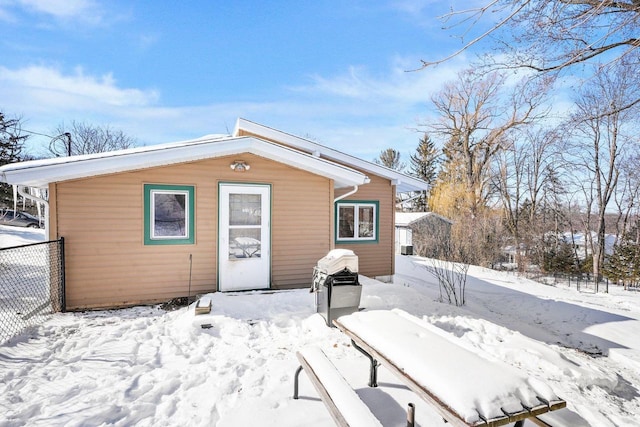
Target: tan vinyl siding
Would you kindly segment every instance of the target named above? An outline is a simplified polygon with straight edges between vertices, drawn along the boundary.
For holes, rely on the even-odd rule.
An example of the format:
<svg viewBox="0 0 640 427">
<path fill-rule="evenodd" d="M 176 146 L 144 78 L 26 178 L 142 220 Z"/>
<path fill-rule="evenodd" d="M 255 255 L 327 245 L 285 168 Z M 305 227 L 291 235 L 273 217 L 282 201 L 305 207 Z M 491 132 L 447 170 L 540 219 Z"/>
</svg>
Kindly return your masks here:
<svg viewBox="0 0 640 427">
<path fill-rule="evenodd" d="M 339 248 L 351 249 L 359 256 L 359 274 L 371 277 L 392 275 L 394 271 L 394 241 L 395 237 L 394 230 L 395 187 L 391 185 L 390 181 L 370 174 L 371 183 L 359 187 L 356 193 L 342 200 L 371 201 L 379 201 L 379 214 L 378 243 L 367 242 L 335 245 Z M 342 193 L 336 192 L 336 198 L 347 191 L 342 191 Z M 334 240 L 335 235 L 331 235 Z"/>
<path fill-rule="evenodd" d="M 314 264 L 331 249 L 332 237 L 327 232 L 332 226 L 333 183 L 328 179 L 253 155 L 243 155 L 230 158 L 214 159 L 59 183 L 50 186 L 51 198 L 52 237 L 65 236 L 67 259 L 67 303 L 69 309 L 119 306 L 162 301 L 187 294 L 189 283 L 189 255 L 192 254 L 191 294 L 213 291 L 217 288 L 217 250 L 218 182 L 239 182 L 272 184 L 272 288 L 308 287 Z M 195 204 L 196 240 L 194 245 L 143 245 L 143 187 L 144 183 L 160 184 L 193 185 L 195 189 Z M 233 172 L 228 165 L 234 160 L 245 160 L 252 168 L 244 173 Z"/>
<path fill-rule="evenodd" d="M 369 172 L 359 170 L 370 177 L 371 183 L 359 187 L 358 192 L 344 200 L 375 200 L 380 202 L 380 226 L 379 230 L 380 236 L 378 243 L 339 244 L 335 247 L 352 249 L 359 257 L 359 269 L 361 274 L 372 277 L 381 276 L 388 276 L 394 274 L 395 264 L 395 229 L 394 225 L 395 205 L 395 188 L 388 179 L 373 175 Z M 238 136 L 252 136 L 268 140 L 282 145 L 286 145 L 279 141 L 270 139 L 241 129 Z M 352 190 L 350 188 L 336 191 L 336 197 Z M 332 230 L 332 240 L 336 239 Z M 345 163 L 346 167 L 354 167 Z"/>
</svg>

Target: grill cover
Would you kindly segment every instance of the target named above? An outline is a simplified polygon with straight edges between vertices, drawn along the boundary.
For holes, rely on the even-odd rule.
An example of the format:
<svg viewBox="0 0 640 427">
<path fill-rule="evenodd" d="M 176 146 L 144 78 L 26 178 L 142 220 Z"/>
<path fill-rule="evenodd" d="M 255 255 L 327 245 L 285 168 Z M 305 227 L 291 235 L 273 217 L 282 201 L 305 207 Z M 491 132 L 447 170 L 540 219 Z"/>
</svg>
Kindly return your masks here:
<svg viewBox="0 0 640 427">
<path fill-rule="evenodd" d="M 352 250 L 344 249 L 333 249 L 326 256 L 320 259 L 317 263 L 317 268 L 329 275 L 339 272 L 346 268 L 353 273 L 358 273 L 358 258 Z"/>
</svg>

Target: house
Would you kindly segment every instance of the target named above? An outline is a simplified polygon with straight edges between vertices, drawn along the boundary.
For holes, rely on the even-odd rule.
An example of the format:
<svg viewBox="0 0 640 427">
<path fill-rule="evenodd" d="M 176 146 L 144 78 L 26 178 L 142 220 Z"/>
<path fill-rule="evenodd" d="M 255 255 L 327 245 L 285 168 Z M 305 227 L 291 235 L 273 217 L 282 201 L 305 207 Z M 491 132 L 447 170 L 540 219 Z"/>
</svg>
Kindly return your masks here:
<svg viewBox="0 0 640 427">
<path fill-rule="evenodd" d="M 590 259 L 593 254 L 592 245 L 597 245 L 599 239 L 597 233 L 593 231 L 587 233 L 574 231 L 568 231 L 557 234 L 550 232 L 545 233 L 543 241 L 544 245 L 543 249 L 545 253 L 553 258 L 564 258 L 568 256 L 575 260 L 584 261 Z M 514 269 L 518 267 L 518 261 L 526 260 L 536 248 L 530 248 L 524 243 L 506 246 L 501 249 L 501 258 L 500 267 L 504 269 Z M 605 234 L 605 256 L 612 255 L 618 242 L 618 236 L 614 234 Z"/>
<path fill-rule="evenodd" d="M 396 193 L 427 189 L 425 182 L 296 136 L 243 119 L 238 119 L 233 135 L 213 135 L 194 140 L 88 155 L 30 161 L 0 166 L 0 181 L 18 186 L 20 193 L 29 196 L 28 188 L 46 189 L 46 228 L 49 239 L 65 238 L 66 303 L 69 310 L 123 306 L 164 301 L 191 293 L 264 289 L 286 289 L 310 286 L 313 266 L 333 248 L 352 249 L 359 257 L 359 273 L 370 277 L 389 278 L 394 272 L 394 205 Z"/>
<path fill-rule="evenodd" d="M 432 212 L 396 212 L 395 229 L 395 253 L 400 254 L 404 246 L 405 252 L 411 252 L 416 255 L 428 257 L 437 257 L 446 242 L 450 239 L 450 234 L 452 221 L 442 216 Z M 411 251 L 406 250 L 407 247 L 412 247 Z"/>
<path fill-rule="evenodd" d="M 584 260 L 593 255 L 592 244 L 597 245 L 599 239 L 597 233 L 591 230 L 589 233 L 575 232 L 564 232 L 560 237 L 560 241 L 572 247 L 576 255 L 579 260 Z M 604 247 L 606 255 L 610 255 L 613 253 L 617 240 L 617 236 L 613 234 L 605 234 L 605 242 Z"/>
</svg>

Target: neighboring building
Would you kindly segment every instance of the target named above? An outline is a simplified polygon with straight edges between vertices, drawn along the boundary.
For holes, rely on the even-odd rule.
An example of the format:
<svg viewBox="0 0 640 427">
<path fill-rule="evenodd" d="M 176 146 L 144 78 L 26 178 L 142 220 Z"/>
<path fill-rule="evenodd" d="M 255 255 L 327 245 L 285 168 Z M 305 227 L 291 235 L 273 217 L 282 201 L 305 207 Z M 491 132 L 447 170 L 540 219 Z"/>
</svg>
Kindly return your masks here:
<svg viewBox="0 0 640 427">
<path fill-rule="evenodd" d="M 412 247 L 412 253 L 419 256 L 432 257 L 436 256 L 440 251 L 445 243 L 449 243 L 452 221 L 444 217 L 432 212 L 396 212 L 395 229 L 395 250 L 396 254 L 402 253 L 402 247 Z"/>
<path fill-rule="evenodd" d="M 592 231 L 590 235 L 580 232 L 565 232 L 559 235 L 557 241 L 567 246 L 572 254 L 579 260 L 582 261 L 592 256 L 591 243 L 597 244 L 598 238 L 597 233 Z M 504 269 L 514 269 L 518 268 L 518 258 L 527 258 L 527 247 L 524 243 L 520 243 L 519 248 L 513 245 L 503 247 L 501 252 L 502 258 L 499 263 L 500 267 Z M 605 255 L 609 256 L 614 253 L 614 248 L 617 242 L 617 236 L 613 234 L 605 234 Z M 544 236 L 552 242 L 555 242 L 554 233 L 549 232 Z"/>
<path fill-rule="evenodd" d="M 596 232 L 592 231 L 591 230 L 590 235 L 584 233 L 574 232 L 575 233 L 567 232 L 563 233 L 561 237 L 562 241 L 573 248 L 579 260 L 583 260 L 592 255 L 591 242 L 596 245 L 598 241 L 598 236 Z M 605 255 L 611 255 L 613 252 L 617 237 L 612 234 L 605 234 Z"/>
<path fill-rule="evenodd" d="M 394 218 L 396 192 L 425 191 L 429 186 L 422 181 L 307 140 L 240 118 L 232 136 L 209 136 L 194 140 L 97 154 L 40 160 L 11 164 L 0 167 L 0 181 L 19 186 L 20 192 L 28 195 L 27 188 L 40 188 L 48 192 L 45 220 L 49 239 L 66 238 L 66 300 L 68 309 L 103 308 L 164 301 L 191 293 L 261 289 L 283 289 L 309 286 L 315 263 L 333 248 L 351 248 L 359 257 L 359 272 L 366 276 L 388 278 L 394 273 Z"/>
</svg>

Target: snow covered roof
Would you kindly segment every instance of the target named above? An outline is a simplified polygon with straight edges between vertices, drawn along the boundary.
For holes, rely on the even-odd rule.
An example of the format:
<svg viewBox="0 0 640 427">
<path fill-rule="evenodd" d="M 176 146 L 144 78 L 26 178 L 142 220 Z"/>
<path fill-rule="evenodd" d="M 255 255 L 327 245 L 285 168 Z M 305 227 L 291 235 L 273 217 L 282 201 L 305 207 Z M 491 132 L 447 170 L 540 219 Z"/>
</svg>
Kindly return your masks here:
<svg viewBox="0 0 640 427">
<path fill-rule="evenodd" d="M 390 180 L 397 187 L 397 192 L 421 191 L 430 189 L 429 185 L 425 182 L 381 165 L 366 161 L 300 137 L 241 118 L 240 117 L 236 123 L 233 135 L 238 136 L 243 131 L 270 139 L 279 141 L 285 144 L 313 155 L 342 163 Z"/>
<path fill-rule="evenodd" d="M 23 185 L 33 187 L 45 187 L 48 183 L 160 166 L 247 153 L 254 154 L 323 176 L 334 180 L 336 188 L 350 187 L 367 183 L 369 179 L 366 175 L 351 168 L 255 137 L 236 137 L 211 135 L 193 140 L 148 146 L 102 153 L 38 160 L 9 164 L 0 167 L 0 181 L 15 185 Z"/>
<path fill-rule="evenodd" d="M 395 226 L 400 227 L 406 227 L 410 225 L 423 218 L 431 216 L 431 217 L 435 217 L 451 224 L 452 224 L 452 221 L 440 215 L 436 214 L 432 212 L 396 212 L 395 217 Z"/>
<path fill-rule="evenodd" d="M 579 247 L 587 247 L 590 241 L 597 242 L 599 238 L 596 232 L 590 230 L 589 235 L 581 232 L 565 232 L 561 235 L 564 242 L 571 245 L 575 245 Z M 613 234 L 605 234 L 605 254 L 612 254 L 617 240 L 617 236 Z"/>
</svg>

